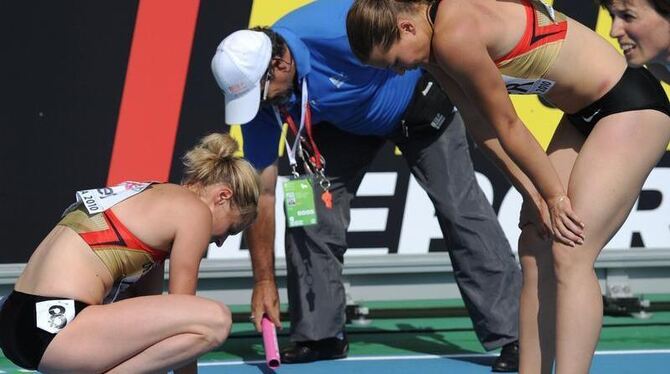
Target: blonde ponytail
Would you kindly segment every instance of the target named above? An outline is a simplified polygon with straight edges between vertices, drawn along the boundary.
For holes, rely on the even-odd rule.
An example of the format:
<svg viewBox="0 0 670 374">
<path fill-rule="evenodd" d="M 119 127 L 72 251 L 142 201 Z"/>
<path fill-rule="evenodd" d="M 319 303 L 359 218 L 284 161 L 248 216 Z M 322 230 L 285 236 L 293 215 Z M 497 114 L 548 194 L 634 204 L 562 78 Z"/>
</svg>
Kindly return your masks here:
<svg viewBox="0 0 670 374">
<path fill-rule="evenodd" d="M 239 148 L 238 144 L 230 135 L 222 133 L 213 133 L 202 138 L 198 144 L 185 154 L 182 160 L 185 167 L 182 184 L 207 186 L 219 183 L 227 184 L 233 191 L 232 203 L 239 209 L 243 219 L 251 221 L 255 217 L 260 191 L 260 180 L 257 172 L 249 162 L 240 157 L 235 155 Z"/>
</svg>

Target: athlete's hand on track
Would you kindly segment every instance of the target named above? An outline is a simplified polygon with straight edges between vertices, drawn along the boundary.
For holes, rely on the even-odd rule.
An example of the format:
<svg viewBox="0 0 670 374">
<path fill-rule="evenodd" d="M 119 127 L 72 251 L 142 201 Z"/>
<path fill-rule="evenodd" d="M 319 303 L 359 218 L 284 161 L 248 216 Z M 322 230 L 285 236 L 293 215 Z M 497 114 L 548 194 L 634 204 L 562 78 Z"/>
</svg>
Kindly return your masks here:
<svg viewBox="0 0 670 374">
<path fill-rule="evenodd" d="M 282 329 L 280 317 L 278 292 L 274 281 L 268 280 L 263 280 L 255 282 L 252 294 L 251 311 L 252 321 L 255 325 L 257 331 L 262 333 L 262 329 L 261 325 L 263 314 L 266 314 L 277 328 Z"/>
<path fill-rule="evenodd" d="M 576 244 L 583 244 L 584 238 L 584 224 L 572 209 L 570 199 L 564 195 L 551 198 L 547 202 L 551 218 L 552 230 L 555 240 L 572 247 Z"/>
</svg>

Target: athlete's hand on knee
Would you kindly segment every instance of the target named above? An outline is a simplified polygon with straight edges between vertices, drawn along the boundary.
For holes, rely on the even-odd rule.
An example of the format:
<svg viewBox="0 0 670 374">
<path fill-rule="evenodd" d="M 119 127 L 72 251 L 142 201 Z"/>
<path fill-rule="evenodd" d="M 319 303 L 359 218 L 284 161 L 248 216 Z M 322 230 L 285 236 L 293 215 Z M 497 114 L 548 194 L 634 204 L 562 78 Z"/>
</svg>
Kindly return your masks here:
<svg viewBox="0 0 670 374">
<path fill-rule="evenodd" d="M 552 227 L 551 222 L 551 216 L 547 205 L 544 199 L 540 199 L 539 201 L 534 201 L 535 205 L 536 213 L 538 220 L 537 224 L 535 225 L 541 237 L 548 240 L 551 238 Z"/>
<path fill-rule="evenodd" d="M 263 331 L 261 325 L 263 314 L 266 314 L 277 328 L 282 329 L 280 318 L 279 301 L 278 293 L 275 282 L 272 280 L 263 280 L 255 282 L 252 294 L 252 303 L 251 308 L 252 310 L 251 319 L 259 333 Z"/>
<path fill-rule="evenodd" d="M 520 224 L 520 228 L 526 225 L 531 224 L 535 229 L 538 235 L 544 240 L 550 240 L 552 236 L 552 231 L 551 216 L 547 205 L 544 199 L 540 197 L 534 198 L 527 197 L 529 198 L 524 198 L 521 211 Z"/>
<path fill-rule="evenodd" d="M 552 228 L 554 238 L 558 241 L 566 245 L 574 247 L 577 244 L 583 244 L 584 240 L 584 225 L 582 221 L 572 209 L 570 200 L 566 195 L 562 195 L 549 199 L 547 202 L 551 216 Z"/>
</svg>

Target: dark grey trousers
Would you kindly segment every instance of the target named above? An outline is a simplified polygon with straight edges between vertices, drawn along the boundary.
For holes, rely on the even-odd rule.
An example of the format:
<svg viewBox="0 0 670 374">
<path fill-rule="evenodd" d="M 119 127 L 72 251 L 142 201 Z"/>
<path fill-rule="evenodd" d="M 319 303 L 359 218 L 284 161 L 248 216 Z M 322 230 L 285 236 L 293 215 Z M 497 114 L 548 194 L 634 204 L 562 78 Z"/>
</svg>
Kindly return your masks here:
<svg viewBox="0 0 670 374">
<path fill-rule="evenodd" d="M 477 335 L 485 349 L 491 350 L 518 339 L 518 308 L 521 279 L 519 268 L 494 212 L 476 181 L 461 115 L 445 113 L 445 121 L 440 129 L 425 129 L 406 138 L 404 131 L 391 137 L 401 150 L 415 178 L 427 192 L 435 207 L 437 217 L 447 245 L 454 270 L 455 278 Z M 379 137 L 353 135 L 343 132 L 328 124 L 315 125 L 315 139 L 327 162 L 326 171 L 332 183 L 333 209 L 327 209 L 319 197 L 320 189 L 315 186 L 316 202 L 319 225 L 289 229 L 286 236 L 287 282 L 292 341 L 318 340 L 335 336 L 344 330 L 346 298 L 342 278 L 343 256 L 347 248 L 346 231 L 350 221 L 350 203 L 363 177 L 365 170 L 386 140 Z"/>
</svg>

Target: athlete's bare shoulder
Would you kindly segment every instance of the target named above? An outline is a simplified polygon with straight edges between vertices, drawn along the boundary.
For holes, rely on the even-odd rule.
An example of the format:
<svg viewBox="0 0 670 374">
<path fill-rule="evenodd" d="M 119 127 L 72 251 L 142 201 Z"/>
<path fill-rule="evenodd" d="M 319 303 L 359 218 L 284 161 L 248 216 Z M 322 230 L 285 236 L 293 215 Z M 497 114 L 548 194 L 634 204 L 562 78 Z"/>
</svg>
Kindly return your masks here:
<svg viewBox="0 0 670 374">
<path fill-rule="evenodd" d="M 206 226 L 211 224 L 211 212 L 206 204 L 198 196 L 195 192 L 181 185 L 166 183 L 161 184 L 155 184 L 138 195 L 119 204 L 113 208 L 116 214 L 128 228 L 136 234 L 143 237 L 147 243 L 161 243 L 165 244 L 169 241 L 178 227 L 196 225 L 202 225 Z M 162 246 L 160 244 L 156 244 L 156 248 Z"/>
<path fill-rule="evenodd" d="M 459 52 L 464 52 L 466 47 L 473 46 L 473 43 L 484 46 L 488 49 L 497 42 L 503 27 L 501 17 L 498 13 L 495 0 L 452 0 L 440 2 L 434 24 L 433 45 L 438 48 L 464 48 Z"/>
</svg>

